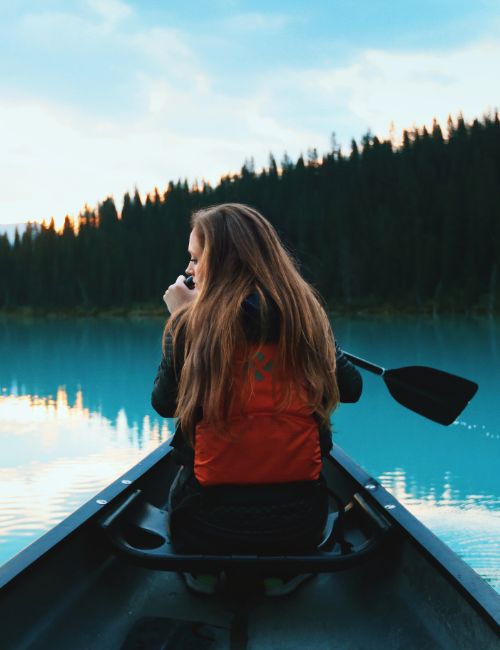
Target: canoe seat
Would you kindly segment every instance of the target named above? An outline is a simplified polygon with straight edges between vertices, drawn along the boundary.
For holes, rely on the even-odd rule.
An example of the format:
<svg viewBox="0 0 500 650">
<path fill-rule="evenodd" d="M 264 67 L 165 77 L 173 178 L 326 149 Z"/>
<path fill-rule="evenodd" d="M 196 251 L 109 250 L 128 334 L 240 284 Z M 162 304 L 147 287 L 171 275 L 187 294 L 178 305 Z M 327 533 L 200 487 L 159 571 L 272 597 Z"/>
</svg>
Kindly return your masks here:
<svg viewBox="0 0 500 650">
<path fill-rule="evenodd" d="M 197 573 L 247 569 L 263 573 L 270 568 L 286 572 L 333 572 L 349 568 L 362 563 L 383 547 L 391 526 L 383 513 L 376 512 L 359 493 L 354 494 L 350 502 L 340 511 L 330 513 L 322 542 L 310 554 L 292 555 L 237 554 L 231 555 L 186 554 L 175 552 L 168 535 L 168 511 L 154 506 L 145 499 L 140 489 L 129 494 L 110 512 L 101 520 L 100 525 L 105 532 L 116 554 L 137 565 L 158 570 Z"/>
</svg>

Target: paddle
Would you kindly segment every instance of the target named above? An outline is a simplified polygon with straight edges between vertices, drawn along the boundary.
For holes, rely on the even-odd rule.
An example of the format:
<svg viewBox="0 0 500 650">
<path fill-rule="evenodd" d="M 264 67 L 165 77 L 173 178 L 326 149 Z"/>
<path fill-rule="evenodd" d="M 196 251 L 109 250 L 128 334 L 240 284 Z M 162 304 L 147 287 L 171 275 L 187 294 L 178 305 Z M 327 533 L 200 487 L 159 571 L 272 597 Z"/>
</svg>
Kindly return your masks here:
<svg viewBox="0 0 500 650">
<path fill-rule="evenodd" d="M 404 406 L 432 420 L 445 425 L 450 425 L 455 420 L 475 394 L 478 388 L 476 383 L 453 374 L 433 368 L 424 366 L 411 366 L 388 370 L 344 351 L 345 356 L 355 365 L 381 376 L 394 399 Z"/>
</svg>

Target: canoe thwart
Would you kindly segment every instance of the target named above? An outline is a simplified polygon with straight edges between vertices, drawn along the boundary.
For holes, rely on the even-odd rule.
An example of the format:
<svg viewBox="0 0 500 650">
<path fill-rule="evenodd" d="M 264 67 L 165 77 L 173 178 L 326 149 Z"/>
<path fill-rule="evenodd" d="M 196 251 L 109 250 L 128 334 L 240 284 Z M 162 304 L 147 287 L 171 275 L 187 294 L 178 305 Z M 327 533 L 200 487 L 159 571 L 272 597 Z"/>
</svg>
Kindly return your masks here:
<svg viewBox="0 0 500 650">
<path fill-rule="evenodd" d="M 264 570 L 271 568 L 294 572 L 333 572 L 353 567 L 362 563 L 384 547 L 391 525 L 384 515 L 375 511 L 360 494 L 356 492 L 339 517 L 339 512 L 331 512 L 326 523 L 322 541 L 315 550 L 303 555 L 291 554 L 256 554 L 214 555 L 178 553 L 173 547 L 168 532 L 168 511 L 157 507 L 148 502 L 139 489 L 125 496 L 112 512 L 108 512 L 100 523 L 115 553 L 119 556 L 135 564 L 152 569 L 167 571 L 210 572 L 228 570 Z"/>
</svg>

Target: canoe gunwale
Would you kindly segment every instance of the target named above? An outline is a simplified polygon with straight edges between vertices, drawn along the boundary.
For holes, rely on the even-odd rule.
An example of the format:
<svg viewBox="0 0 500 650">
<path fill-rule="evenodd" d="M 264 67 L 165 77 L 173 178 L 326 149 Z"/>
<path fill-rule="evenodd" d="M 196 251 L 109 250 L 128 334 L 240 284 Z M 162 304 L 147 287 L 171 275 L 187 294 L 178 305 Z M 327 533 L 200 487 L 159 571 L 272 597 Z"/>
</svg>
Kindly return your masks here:
<svg viewBox="0 0 500 650">
<path fill-rule="evenodd" d="M 363 469 L 336 444 L 328 461 L 333 463 L 364 489 L 364 496 L 368 494 L 385 512 L 387 516 L 409 542 L 418 548 L 430 562 L 462 595 L 490 626 L 499 633 L 500 627 L 500 596 L 491 586 L 449 547 L 413 515 L 374 478 Z"/>
<path fill-rule="evenodd" d="M 0 592 L 11 585 L 19 578 L 26 573 L 33 570 L 39 562 L 43 561 L 44 556 L 52 552 L 69 537 L 77 533 L 81 528 L 98 520 L 106 509 L 112 506 L 123 494 L 133 489 L 133 484 L 161 461 L 168 454 L 171 449 L 169 441 L 166 441 L 72 513 L 62 521 L 41 536 L 0 567 Z"/>
</svg>

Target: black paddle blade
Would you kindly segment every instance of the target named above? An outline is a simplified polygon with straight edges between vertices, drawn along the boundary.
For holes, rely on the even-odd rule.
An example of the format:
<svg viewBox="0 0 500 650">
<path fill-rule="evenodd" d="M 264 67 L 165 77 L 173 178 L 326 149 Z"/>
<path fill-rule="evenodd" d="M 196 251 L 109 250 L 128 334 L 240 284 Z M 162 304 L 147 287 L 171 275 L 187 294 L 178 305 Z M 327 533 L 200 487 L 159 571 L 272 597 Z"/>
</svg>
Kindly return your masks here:
<svg viewBox="0 0 500 650">
<path fill-rule="evenodd" d="M 385 382 L 393 398 L 404 406 L 432 420 L 444 425 L 449 425 L 455 420 L 475 394 L 478 388 L 476 383 L 466 379 L 437 369 L 423 366 L 410 366 L 396 369 L 386 370 L 383 376 Z"/>
</svg>

